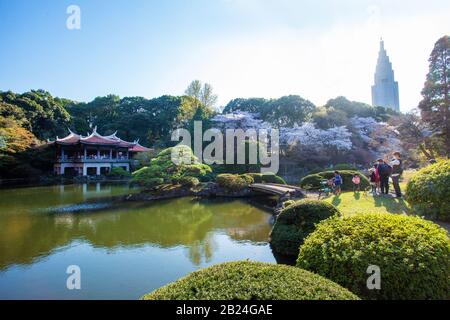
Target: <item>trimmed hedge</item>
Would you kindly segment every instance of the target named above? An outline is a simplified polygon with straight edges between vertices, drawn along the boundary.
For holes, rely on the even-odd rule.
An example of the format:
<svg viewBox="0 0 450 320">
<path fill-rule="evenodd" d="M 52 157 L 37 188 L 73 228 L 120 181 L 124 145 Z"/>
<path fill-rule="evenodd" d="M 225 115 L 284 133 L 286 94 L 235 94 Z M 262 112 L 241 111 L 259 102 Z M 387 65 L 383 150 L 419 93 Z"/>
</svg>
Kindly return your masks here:
<svg viewBox="0 0 450 320">
<path fill-rule="evenodd" d="M 179 178 L 177 182 L 181 185 L 183 186 L 190 187 L 194 187 L 200 184 L 200 180 L 194 177 L 188 176 L 184 176 L 180 178 Z"/>
<path fill-rule="evenodd" d="M 446 231 L 437 225 L 418 217 L 389 214 L 373 214 L 361 214 L 344 218 L 332 218 L 321 222 L 300 248 L 297 266 L 321 275 L 336 282 L 362 297 L 371 299 L 450 299 L 449 283 L 450 271 L 450 241 Z M 370 265 L 377 265 L 381 271 L 381 290 L 368 290 L 367 285 L 368 275 L 367 270 Z"/>
<path fill-rule="evenodd" d="M 286 184 L 285 180 L 282 178 L 272 173 L 263 173 L 265 174 L 259 173 L 251 173 L 247 174 L 250 175 L 253 179 L 255 184 L 256 183 L 271 183 L 282 184 Z"/>
<path fill-rule="evenodd" d="M 225 263 L 206 268 L 192 273 L 187 276 L 154 291 L 141 298 L 145 300 L 358 300 L 357 296 L 331 281 L 320 276 L 304 270 L 290 266 L 247 261 Z"/>
<path fill-rule="evenodd" d="M 407 199 L 417 213 L 428 218 L 446 221 L 450 221 L 450 160 L 446 160 L 435 163 L 420 170 L 411 178 L 407 185 L 406 191 Z"/>
<path fill-rule="evenodd" d="M 315 200 L 301 200 L 289 204 L 281 211 L 271 232 L 270 236 L 270 240 L 272 248 L 275 252 L 285 255 L 297 256 L 301 245 L 306 237 L 315 230 L 315 225 L 321 221 L 335 215 L 340 215 L 339 211 L 333 205 L 323 201 Z"/>
<path fill-rule="evenodd" d="M 253 179 L 250 175 L 246 174 L 240 174 L 242 175 L 234 174 L 221 174 L 216 177 L 216 181 L 219 186 L 229 191 L 231 191 L 235 192 L 240 191 L 246 188 L 255 181 Z"/>
<path fill-rule="evenodd" d="M 320 189 L 321 185 L 320 186 L 320 181 L 330 179 L 334 177 L 334 171 L 326 171 L 306 176 L 300 181 L 300 187 L 307 189 Z M 343 180 L 342 190 L 349 191 L 353 189 L 353 185 L 352 180 L 353 176 L 356 174 L 360 177 L 361 181 L 361 191 L 370 186 L 370 182 L 367 177 L 358 171 L 346 170 L 339 171 L 339 172 Z"/>
<path fill-rule="evenodd" d="M 112 167 L 110 171 L 107 175 L 109 176 L 118 177 L 131 177 L 131 173 L 121 167 Z"/>
</svg>

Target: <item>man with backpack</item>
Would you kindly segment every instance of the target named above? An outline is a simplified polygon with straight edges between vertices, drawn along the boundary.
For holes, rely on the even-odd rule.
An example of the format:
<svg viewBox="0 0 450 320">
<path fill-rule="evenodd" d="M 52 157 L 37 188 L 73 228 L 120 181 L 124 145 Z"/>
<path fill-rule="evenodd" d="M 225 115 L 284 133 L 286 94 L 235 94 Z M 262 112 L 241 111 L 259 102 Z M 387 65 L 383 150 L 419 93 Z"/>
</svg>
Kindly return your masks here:
<svg viewBox="0 0 450 320">
<path fill-rule="evenodd" d="M 392 172 L 392 168 L 387 162 L 382 160 L 383 159 L 378 159 L 378 171 L 380 178 L 380 182 L 381 194 L 388 194 L 389 192 L 389 178 Z"/>
<path fill-rule="evenodd" d="M 393 153 L 394 158 L 389 162 L 389 164 L 392 168 L 392 173 L 391 177 L 397 198 L 401 198 L 402 197 L 401 188 L 400 190 L 399 180 L 403 171 L 401 155 L 398 151 Z"/>
</svg>

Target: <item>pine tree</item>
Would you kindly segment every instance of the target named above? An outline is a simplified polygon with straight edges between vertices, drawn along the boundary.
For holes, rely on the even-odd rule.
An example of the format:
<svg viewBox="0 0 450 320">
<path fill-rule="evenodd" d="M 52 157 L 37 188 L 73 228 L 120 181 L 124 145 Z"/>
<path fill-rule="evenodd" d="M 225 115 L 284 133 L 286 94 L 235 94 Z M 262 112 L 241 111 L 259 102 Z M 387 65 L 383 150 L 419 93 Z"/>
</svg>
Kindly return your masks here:
<svg viewBox="0 0 450 320">
<path fill-rule="evenodd" d="M 443 153 L 448 157 L 450 156 L 450 70 L 450 36 L 444 36 L 437 41 L 429 59 L 430 64 L 424 88 L 422 91 L 423 100 L 419 104 L 423 121 L 429 124 L 438 138 L 442 139 L 446 150 Z"/>
</svg>

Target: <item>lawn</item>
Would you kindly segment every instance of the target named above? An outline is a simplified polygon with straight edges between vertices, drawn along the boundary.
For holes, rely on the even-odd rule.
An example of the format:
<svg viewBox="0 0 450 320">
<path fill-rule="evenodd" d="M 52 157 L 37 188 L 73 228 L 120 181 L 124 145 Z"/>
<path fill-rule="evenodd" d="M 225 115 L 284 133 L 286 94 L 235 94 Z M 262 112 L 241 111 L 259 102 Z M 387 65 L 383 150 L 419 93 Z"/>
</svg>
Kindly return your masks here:
<svg viewBox="0 0 450 320">
<path fill-rule="evenodd" d="M 403 199 L 398 199 L 391 196 L 374 196 L 369 192 L 366 193 L 362 192 L 359 193 L 347 192 L 338 197 L 332 195 L 324 200 L 336 206 L 343 214 L 347 216 L 359 213 L 385 213 L 385 212 L 397 214 L 407 214 L 410 210 L 408 203 Z M 404 170 L 400 184 L 403 193 L 405 192 L 406 184 L 415 172 L 414 170 Z M 390 190 L 393 191 L 392 183 L 390 183 Z"/>
<path fill-rule="evenodd" d="M 408 203 L 403 199 L 399 199 L 389 196 L 373 196 L 369 193 L 360 192 L 360 193 L 347 192 L 342 194 L 338 197 L 333 195 L 324 200 L 336 206 L 345 216 L 348 216 L 360 213 L 382 213 L 407 214 L 409 211 Z"/>
</svg>

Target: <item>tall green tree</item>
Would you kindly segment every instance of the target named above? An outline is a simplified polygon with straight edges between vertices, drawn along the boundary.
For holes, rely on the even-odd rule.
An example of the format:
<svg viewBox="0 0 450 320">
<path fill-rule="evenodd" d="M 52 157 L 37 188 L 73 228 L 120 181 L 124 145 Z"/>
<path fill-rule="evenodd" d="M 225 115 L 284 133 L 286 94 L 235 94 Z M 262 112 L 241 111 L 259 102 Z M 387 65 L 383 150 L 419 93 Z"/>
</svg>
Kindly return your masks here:
<svg viewBox="0 0 450 320">
<path fill-rule="evenodd" d="M 278 99 L 271 100 L 263 109 L 261 114 L 262 118 L 277 127 L 291 127 L 295 125 L 300 125 L 304 122 L 310 120 L 312 115 L 316 108 L 316 106 L 311 102 L 296 95 L 292 95 L 288 96 L 285 96 Z"/>
<path fill-rule="evenodd" d="M 195 99 L 205 106 L 212 109 L 217 102 L 218 96 L 214 93 L 213 88 L 209 83 L 203 83 L 199 80 L 193 80 L 185 91 L 186 95 Z"/>
<path fill-rule="evenodd" d="M 443 140 L 445 147 L 444 153 L 448 158 L 450 155 L 450 36 L 446 35 L 437 41 L 429 59 L 430 64 L 429 69 L 424 87 L 422 91 L 423 100 L 419 103 L 422 119 L 431 126 L 436 136 Z"/>
</svg>

